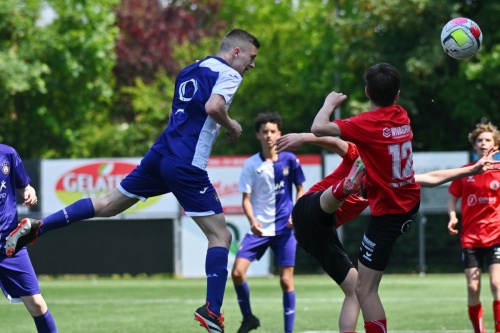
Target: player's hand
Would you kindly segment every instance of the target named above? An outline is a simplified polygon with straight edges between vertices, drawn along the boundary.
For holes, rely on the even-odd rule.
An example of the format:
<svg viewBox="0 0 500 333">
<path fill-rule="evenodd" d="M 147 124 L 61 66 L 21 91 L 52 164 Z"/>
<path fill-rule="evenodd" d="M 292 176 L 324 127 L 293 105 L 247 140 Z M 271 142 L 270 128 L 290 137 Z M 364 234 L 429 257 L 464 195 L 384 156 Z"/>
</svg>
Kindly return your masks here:
<svg viewBox="0 0 500 333">
<path fill-rule="evenodd" d="M 294 227 L 292 218 L 290 215 L 290 217 L 287 224 L 287 228 L 289 229 L 293 229 Z"/>
<path fill-rule="evenodd" d="M 261 236 L 263 235 L 262 224 L 258 222 L 255 222 L 251 224 L 251 231 L 254 235 Z"/>
<path fill-rule="evenodd" d="M 238 141 L 239 137 L 240 137 L 242 132 L 242 128 L 241 125 L 236 121 L 237 120 L 231 119 L 231 123 L 232 125 L 231 129 L 226 131 L 226 134 L 228 138 L 231 142 L 235 142 Z"/>
<path fill-rule="evenodd" d="M 32 186 L 28 185 L 24 190 L 24 200 L 23 205 L 26 206 L 32 206 L 37 204 L 37 197 L 35 189 Z"/>
<path fill-rule="evenodd" d="M 294 151 L 301 147 L 304 143 L 304 139 L 303 138 L 302 133 L 290 133 L 279 137 L 276 141 L 276 153 L 280 153 L 284 151 Z"/>
<path fill-rule="evenodd" d="M 476 174 L 482 173 L 489 170 L 500 170 L 499 165 L 500 161 L 494 160 L 494 155 L 496 155 L 499 151 L 496 149 L 492 148 L 487 152 L 483 155 L 483 157 L 479 159 L 473 167 L 472 171 Z"/>
<path fill-rule="evenodd" d="M 458 229 L 457 231 L 456 227 L 458 223 L 458 219 L 457 218 L 453 218 L 449 220 L 448 227 L 447 227 L 450 234 L 451 235 L 457 235 L 458 233 Z"/>
<path fill-rule="evenodd" d="M 325 98 L 324 105 L 324 106 L 332 110 L 332 112 L 339 106 L 347 99 L 347 96 L 342 93 L 338 93 L 334 91 L 333 91 Z"/>
</svg>

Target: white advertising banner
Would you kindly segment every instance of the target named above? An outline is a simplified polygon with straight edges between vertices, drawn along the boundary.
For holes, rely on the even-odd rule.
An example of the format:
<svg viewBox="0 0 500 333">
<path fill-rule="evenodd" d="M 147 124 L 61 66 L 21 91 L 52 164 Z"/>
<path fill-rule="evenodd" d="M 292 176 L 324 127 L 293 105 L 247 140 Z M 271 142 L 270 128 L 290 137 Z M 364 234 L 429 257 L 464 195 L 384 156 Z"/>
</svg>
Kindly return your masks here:
<svg viewBox="0 0 500 333">
<path fill-rule="evenodd" d="M 469 153 L 465 151 L 460 151 L 456 152 L 413 152 L 413 166 L 416 174 L 420 174 L 436 170 L 444 169 L 457 168 L 469 162 Z M 341 163 L 341 158 L 335 154 L 329 154 L 325 156 L 325 175 L 330 173 Z M 449 186 L 449 183 L 445 184 Z"/>
<path fill-rule="evenodd" d="M 466 151 L 459 151 L 457 152 L 417 152 L 413 153 L 413 165 L 416 174 L 421 174 L 436 170 L 457 168 L 469 162 L 469 153 Z M 433 188 L 422 188 L 421 193 L 420 208 L 420 212 L 447 213 L 447 203 L 449 199 L 448 188 L 449 182 Z M 335 154 L 329 154 L 325 156 L 325 173 L 329 174 L 340 164 L 341 158 Z M 369 213 L 369 208 L 364 213 Z"/>
<path fill-rule="evenodd" d="M 250 156 L 216 156 L 210 158 L 207 170 L 210 179 L 216 190 L 223 207 L 225 214 L 242 214 L 242 195 L 238 190 L 238 183 L 242 167 L 244 163 Z M 321 171 L 321 155 L 297 155 L 300 161 L 306 180 L 303 185 L 306 191 L 322 178 Z"/>
<path fill-rule="evenodd" d="M 114 158 L 112 159 L 69 159 L 43 160 L 41 164 L 41 201 L 42 205 L 41 209 L 44 215 L 51 214 L 80 199 L 85 198 L 102 197 L 117 187 L 121 180 L 140 163 L 140 158 Z M 173 195 L 169 194 L 150 198 L 145 202 L 140 202 L 114 218 L 167 218 L 178 217 L 180 209 L 177 201 Z"/>
<path fill-rule="evenodd" d="M 243 212 L 241 204 L 243 195 L 238 191 L 238 183 L 242 167 L 248 156 L 228 156 L 220 157 L 216 156 L 210 158 L 207 170 L 211 181 L 216 189 L 224 210 L 228 226 L 233 236 L 233 240 L 230 250 L 228 267 L 229 273 L 232 267 L 239 244 L 245 234 L 249 232 L 249 223 Z M 182 276 L 191 277 L 205 277 L 205 255 L 208 244 L 206 237 L 191 218 L 183 216 L 181 220 L 182 236 L 182 255 L 181 266 Z M 306 178 L 304 185 L 306 190 L 321 179 L 321 155 L 298 155 Z M 264 276 L 269 275 L 271 250 L 267 250 L 262 259 L 251 264 L 247 276 Z"/>
<path fill-rule="evenodd" d="M 181 219 L 182 230 L 181 251 L 181 275 L 184 277 L 205 277 L 205 261 L 208 244 L 207 238 L 193 220 L 184 215 Z M 228 264 L 228 274 L 229 276 L 234 263 L 239 244 L 249 230 L 249 223 L 245 215 L 228 215 L 226 218 L 227 225 L 232 234 L 232 242 L 229 253 Z M 266 276 L 270 275 L 270 250 L 268 250 L 259 261 L 256 261 L 251 264 L 247 272 L 247 276 Z"/>
</svg>

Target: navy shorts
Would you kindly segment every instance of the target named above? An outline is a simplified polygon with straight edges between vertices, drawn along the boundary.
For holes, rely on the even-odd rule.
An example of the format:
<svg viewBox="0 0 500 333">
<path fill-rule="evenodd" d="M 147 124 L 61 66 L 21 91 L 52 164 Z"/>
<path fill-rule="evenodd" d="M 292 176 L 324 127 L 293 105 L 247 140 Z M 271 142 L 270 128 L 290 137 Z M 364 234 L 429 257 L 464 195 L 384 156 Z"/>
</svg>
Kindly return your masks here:
<svg viewBox="0 0 500 333">
<path fill-rule="evenodd" d="M 288 233 L 272 236 L 258 236 L 248 232 L 240 244 L 236 257 L 246 259 L 250 261 L 258 260 L 262 257 L 266 250 L 270 247 L 275 254 L 278 266 L 295 266 L 296 248 L 297 243 L 292 233 Z"/>
<path fill-rule="evenodd" d="M 471 268 L 482 268 L 485 260 L 488 267 L 493 264 L 500 264 L 500 245 L 494 245 L 494 246 L 482 248 L 466 248 L 462 249 L 462 260 L 464 265 L 464 269 Z"/>
<path fill-rule="evenodd" d="M 30 296 L 40 294 L 40 290 L 37 277 L 35 273 L 26 248 L 24 248 L 12 257 L 6 257 L 6 256 L 3 250 L 0 254 L 0 286 L 6 298 L 12 303 L 16 303 L 21 302 L 20 296 Z"/>
<path fill-rule="evenodd" d="M 118 188 L 126 196 L 144 201 L 148 198 L 168 193 L 172 193 L 176 198 L 184 210 L 186 215 L 192 217 L 219 214 L 223 212 L 221 204 L 215 189 L 210 181 L 206 171 L 186 163 L 182 163 L 159 154 L 153 150 L 149 150 L 140 163 L 133 171 L 122 180 Z"/>
<path fill-rule="evenodd" d="M 350 269 L 354 267 L 345 250 L 338 236 L 336 228 L 336 217 L 335 213 L 328 214 L 321 209 L 320 202 L 320 197 L 323 192 L 317 192 L 304 195 L 297 200 L 292 212 L 292 218 L 294 226 L 294 232 L 298 245 L 308 253 L 321 265 L 323 269 L 337 284 L 341 284 L 346 277 Z"/>
<path fill-rule="evenodd" d="M 407 231 L 418 214 L 419 204 L 408 212 L 403 214 L 390 214 L 378 216 L 371 216 L 367 229 L 363 237 L 358 258 L 359 262 L 371 269 L 379 271 L 384 271 L 390 258 L 394 244 L 397 238 Z"/>
</svg>

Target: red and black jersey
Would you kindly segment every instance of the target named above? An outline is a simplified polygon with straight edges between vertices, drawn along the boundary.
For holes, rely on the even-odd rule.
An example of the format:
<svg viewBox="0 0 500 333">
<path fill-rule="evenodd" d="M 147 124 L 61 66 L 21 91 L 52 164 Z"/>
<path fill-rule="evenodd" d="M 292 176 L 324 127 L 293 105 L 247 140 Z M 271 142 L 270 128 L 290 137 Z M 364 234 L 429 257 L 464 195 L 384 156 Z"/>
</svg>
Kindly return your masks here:
<svg viewBox="0 0 500 333">
<path fill-rule="evenodd" d="M 417 205 L 420 199 L 420 185 L 415 182 L 413 166 L 412 143 L 413 136 L 407 112 L 400 106 L 394 105 L 363 113 L 346 119 L 333 121 L 340 127 L 342 138 L 356 144 L 358 150 L 367 172 L 366 176 L 371 186 L 368 196 L 368 200 L 372 215 L 401 214 L 408 212 Z"/>
<path fill-rule="evenodd" d="M 475 175 L 461 178 L 453 181 L 449 188 L 449 193 L 456 197 L 461 198 L 461 205 L 462 225 L 460 237 L 462 246 L 464 248 L 488 247 L 500 244 L 500 173 L 496 171 L 490 171 L 482 174 Z M 464 166 L 474 165 L 470 163 Z"/>
</svg>

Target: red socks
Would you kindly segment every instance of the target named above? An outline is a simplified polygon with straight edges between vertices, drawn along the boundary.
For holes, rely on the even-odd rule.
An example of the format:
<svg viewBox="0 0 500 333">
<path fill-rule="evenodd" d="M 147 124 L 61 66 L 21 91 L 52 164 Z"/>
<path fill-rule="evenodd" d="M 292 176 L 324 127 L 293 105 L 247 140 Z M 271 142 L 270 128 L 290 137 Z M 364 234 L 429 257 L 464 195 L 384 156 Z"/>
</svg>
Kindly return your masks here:
<svg viewBox="0 0 500 333">
<path fill-rule="evenodd" d="M 380 319 L 382 320 L 377 320 L 366 322 L 364 324 L 365 332 L 368 333 L 387 333 L 387 324 L 386 319 Z"/>
<path fill-rule="evenodd" d="M 346 199 L 351 193 L 345 193 L 344 190 L 344 183 L 345 179 L 338 182 L 337 185 L 332 186 L 332 194 L 337 200 L 342 201 Z"/>
<path fill-rule="evenodd" d="M 495 326 L 495 333 L 500 333 L 500 300 L 496 300 L 494 301 L 493 302 L 493 315 Z"/>
<path fill-rule="evenodd" d="M 480 302 L 479 304 L 472 306 L 468 306 L 468 312 L 470 320 L 471 323 L 475 333 L 485 333 L 483 318 L 483 310 Z"/>
</svg>

